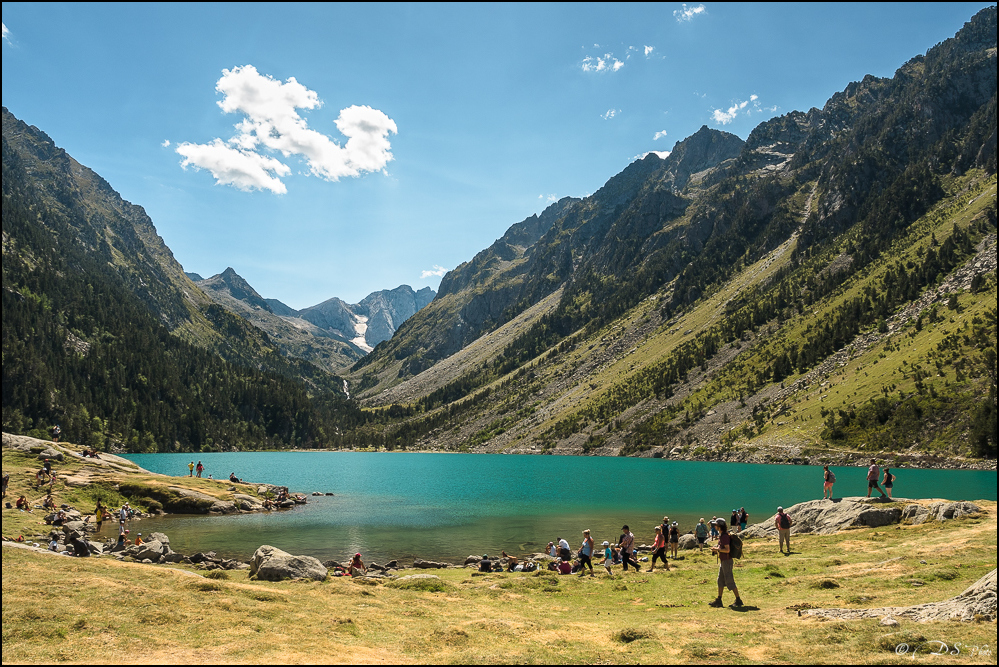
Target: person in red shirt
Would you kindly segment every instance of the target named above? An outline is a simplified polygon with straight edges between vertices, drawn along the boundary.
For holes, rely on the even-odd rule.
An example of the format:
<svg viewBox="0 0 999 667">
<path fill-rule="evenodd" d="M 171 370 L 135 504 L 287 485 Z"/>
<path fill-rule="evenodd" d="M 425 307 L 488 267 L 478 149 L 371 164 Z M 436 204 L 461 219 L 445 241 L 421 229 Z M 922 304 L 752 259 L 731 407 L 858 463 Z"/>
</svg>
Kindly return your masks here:
<svg viewBox="0 0 999 667">
<path fill-rule="evenodd" d="M 720 532 L 718 545 L 711 548 L 713 553 L 719 557 L 719 572 L 717 581 L 718 589 L 718 596 L 708 605 L 714 607 L 723 607 L 722 598 L 723 592 L 726 587 L 735 594 L 735 606 L 743 606 L 733 575 L 734 561 L 730 554 L 731 537 L 724 519 L 720 519 L 715 522 Z"/>
</svg>

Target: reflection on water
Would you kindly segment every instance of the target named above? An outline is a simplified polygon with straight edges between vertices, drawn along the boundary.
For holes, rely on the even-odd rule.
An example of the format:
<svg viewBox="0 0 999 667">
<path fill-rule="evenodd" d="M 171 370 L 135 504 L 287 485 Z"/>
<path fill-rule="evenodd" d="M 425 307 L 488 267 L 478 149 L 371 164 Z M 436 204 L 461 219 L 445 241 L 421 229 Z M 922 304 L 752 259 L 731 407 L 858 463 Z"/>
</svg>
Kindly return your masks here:
<svg viewBox="0 0 999 667">
<path fill-rule="evenodd" d="M 753 523 L 770 517 L 777 507 L 822 497 L 822 467 L 691 462 L 656 459 L 449 454 L 317 452 L 198 454 L 208 473 L 225 479 L 232 470 L 243 479 L 282 485 L 301 492 L 334 492 L 335 496 L 310 496 L 308 504 L 288 511 L 206 518 L 174 516 L 143 520 L 136 526 L 145 533 L 158 529 L 170 536 L 172 549 L 184 553 L 212 550 L 245 559 L 264 543 L 295 553 L 342 560 L 357 552 L 374 561 L 421 559 L 459 561 L 472 554 L 540 551 L 559 536 L 578 546 L 583 528 L 590 528 L 597 543 L 617 541 L 623 524 L 629 524 L 639 543 L 652 543 L 653 529 L 667 513 L 687 533 L 700 517 L 729 516 L 732 509 L 745 506 Z M 949 498 L 955 500 L 996 499 L 996 471 L 897 470 L 896 497 Z M 128 455 L 131 460 L 154 472 L 186 476 L 190 454 Z M 866 468 L 835 467 L 837 496 L 866 494 Z"/>
</svg>

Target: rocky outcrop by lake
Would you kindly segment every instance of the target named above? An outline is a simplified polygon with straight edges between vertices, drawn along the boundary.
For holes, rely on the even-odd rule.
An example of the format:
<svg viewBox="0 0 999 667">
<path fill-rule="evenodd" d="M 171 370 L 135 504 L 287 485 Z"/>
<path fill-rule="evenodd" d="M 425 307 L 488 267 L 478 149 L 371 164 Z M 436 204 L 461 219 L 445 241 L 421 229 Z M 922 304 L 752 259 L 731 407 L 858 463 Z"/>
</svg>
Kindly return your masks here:
<svg viewBox="0 0 999 667">
<path fill-rule="evenodd" d="M 826 535 L 857 527 L 878 527 L 906 522 L 916 524 L 931 520 L 940 521 L 979 514 L 982 510 L 972 502 L 938 502 L 922 505 L 913 500 L 901 499 L 888 500 L 880 498 L 846 497 L 829 500 L 814 500 L 796 504 L 784 510 L 792 519 L 791 534 L 817 534 Z M 777 536 L 776 513 L 768 519 L 748 527 L 739 534 L 745 539 Z"/>
</svg>

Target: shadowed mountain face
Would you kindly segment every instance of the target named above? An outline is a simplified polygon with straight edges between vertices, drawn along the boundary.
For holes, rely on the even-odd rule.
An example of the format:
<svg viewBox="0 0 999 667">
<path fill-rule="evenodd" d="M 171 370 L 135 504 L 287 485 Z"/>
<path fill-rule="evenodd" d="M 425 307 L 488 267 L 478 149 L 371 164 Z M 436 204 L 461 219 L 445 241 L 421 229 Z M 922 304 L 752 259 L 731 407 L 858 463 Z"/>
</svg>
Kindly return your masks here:
<svg viewBox="0 0 999 667">
<path fill-rule="evenodd" d="M 3 108 L 3 430 L 46 438 L 51 424 L 59 424 L 67 441 L 114 451 L 208 451 L 305 446 L 330 439 L 364 417 L 346 399 L 343 380 L 310 363 L 282 355 L 265 333 L 211 300 L 185 275 L 142 208 L 123 200 L 104 179 L 69 156 L 43 132 L 19 120 Z M 265 312 L 266 304 L 232 271 L 216 278 L 225 289 L 254 303 L 245 307 Z"/>
</svg>

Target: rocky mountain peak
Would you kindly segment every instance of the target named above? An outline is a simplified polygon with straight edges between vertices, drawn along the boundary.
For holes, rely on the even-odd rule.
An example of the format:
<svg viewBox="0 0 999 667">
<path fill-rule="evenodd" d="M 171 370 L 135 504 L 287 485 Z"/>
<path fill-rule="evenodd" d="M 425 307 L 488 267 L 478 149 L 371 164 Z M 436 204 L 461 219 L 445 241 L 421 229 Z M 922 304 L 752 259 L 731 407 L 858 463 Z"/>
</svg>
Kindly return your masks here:
<svg viewBox="0 0 999 667">
<path fill-rule="evenodd" d="M 233 298 L 243 302 L 253 307 L 271 312 L 270 306 L 254 288 L 231 267 L 227 267 L 224 272 L 198 282 L 199 287 L 207 291 L 224 292 Z"/>
</svg>

